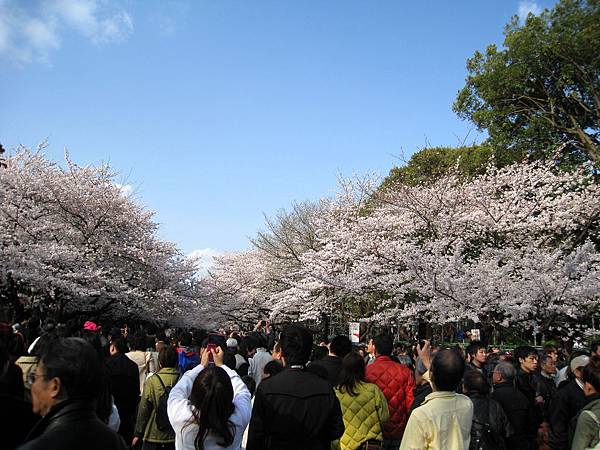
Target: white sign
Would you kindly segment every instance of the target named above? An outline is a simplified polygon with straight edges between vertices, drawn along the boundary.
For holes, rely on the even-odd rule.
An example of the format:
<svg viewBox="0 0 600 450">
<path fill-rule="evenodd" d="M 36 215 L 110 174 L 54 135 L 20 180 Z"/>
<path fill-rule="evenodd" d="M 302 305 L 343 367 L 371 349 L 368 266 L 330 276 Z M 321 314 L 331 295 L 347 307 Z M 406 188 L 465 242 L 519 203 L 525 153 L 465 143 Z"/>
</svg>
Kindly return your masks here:
<svg viewBox="0 0 600 450">
<path fill-rule="evenodd" d="M 473 341 L 477 341 L 481 340 L 481 336 L 480 329 L 471 329 L 471 340 Z"/>
<path fill-rule="evenodd" d="M 352 343 L 359 343 L 360 341 L 360 323 L 358 322 L 349 322 L 349 338 Z"/>
</svg>

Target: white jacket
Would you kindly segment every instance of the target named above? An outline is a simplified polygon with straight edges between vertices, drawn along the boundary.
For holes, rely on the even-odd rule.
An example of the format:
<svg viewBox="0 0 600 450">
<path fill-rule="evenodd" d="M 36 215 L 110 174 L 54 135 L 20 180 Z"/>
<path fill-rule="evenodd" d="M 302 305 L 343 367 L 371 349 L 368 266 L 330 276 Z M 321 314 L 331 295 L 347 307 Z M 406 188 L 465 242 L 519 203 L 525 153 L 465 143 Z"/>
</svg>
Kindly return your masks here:
<svg viewBox="0 0 600 450">
<path fill-rule="evenodd" d="M 261 383 L 265 365 L 269 362 L 273 360 L 272 355 L 264 348 L 258 348 L 254 356 L 249 359 L 249 364 L 248 375 L 252 376 L 256 383 L 257 389 L 260 383 Z"/>
<path fill-rule="evenodd" d="M 176 450 L 195 450 L 194 441 L 198 432 L 197 424 L 188 425 L 193 418 L 192 411 L 193 407 L 189 399 L 194 381 L 200 372 L 205 368 L 201 364 L 184 374 L 176 385 L 171 389 L 167 405 L 167 410 L 170 422 L 175 432 L 176 439 L 175 444 Z M 239 450 L 245 428 L 248 426 L 251 416 L 251 396 L 246 386 L 237 373 L 225 366 L 221 366 L 231 378 L 234 394 L 233 402 L 235 409 L 229 419 L 235 427 L 233 444 L 228 447 L 222 447 L 216 444 L 220 439 L 209 432 L 204 442 L 204 450 Z"/>
</svg>

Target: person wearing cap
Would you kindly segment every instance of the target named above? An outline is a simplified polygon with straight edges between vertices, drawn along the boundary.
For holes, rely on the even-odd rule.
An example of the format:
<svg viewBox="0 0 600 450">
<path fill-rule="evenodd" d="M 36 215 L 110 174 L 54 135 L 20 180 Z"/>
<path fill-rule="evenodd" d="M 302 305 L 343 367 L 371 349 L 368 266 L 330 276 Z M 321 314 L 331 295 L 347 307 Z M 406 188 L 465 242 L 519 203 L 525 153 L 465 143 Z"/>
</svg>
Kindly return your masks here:
<svg viewBox="0 0 600 450">
<path fill-rule="evenodd" d="M 587 401 L 584 391 L 583 371 L 584 367 L 588 365 L 590 358 L 586 355 L 580 355 L 573 358 L 569 364 L 569 368 L 574 378 L 559 388 L 551 402 L 549 413 L 549 417 L 551 429 L 550 436 L 550 448 L 553 450 L 569 450 L 568 436 L 569 426 L 571 421 L 585 405 Z"/>
<path fill-rule="evenodd" d="M 235 351 L 237 350 L 238 344 L 237 340 L 235 338 L 231 338 L 231 337 L 226 340 L 226 345 L 228 350 Z"/>
<path fill-rule="evenodd" d="M 232 337 L 229 337 L 226 342 L 227 350 L 233 353 L 235 360 L 235 370 L 237 371 L 242 365 L 247 364 L 246 360 L 239 352 L 239 347 L 238 340 Z"/>
<path fill-rule="evenodd" d="M 584 367 L 582 375 L 582 380 L 584 384 L 584 392 L 588 402 L 579 414 L 571 449 L 574 450 L 584 450 L 588 448 L 595 448 L 600 442 L 600 356 L 592 355 L 588 364 Z"/>
</svg>

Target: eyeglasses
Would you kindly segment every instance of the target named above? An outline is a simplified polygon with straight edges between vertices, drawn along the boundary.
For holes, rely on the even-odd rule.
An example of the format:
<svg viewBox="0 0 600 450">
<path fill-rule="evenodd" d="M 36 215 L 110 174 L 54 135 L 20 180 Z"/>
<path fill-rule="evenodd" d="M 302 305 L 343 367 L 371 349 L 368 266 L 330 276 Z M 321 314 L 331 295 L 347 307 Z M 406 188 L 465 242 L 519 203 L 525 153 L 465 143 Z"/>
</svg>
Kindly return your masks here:
<svg viewBox="0 0 600 450">
<path fill-rule="evenodd" d="M 39 375 L 35 372 L 37 371 L 31 371 L 27 376 L 27 382 L 31 385 L 33 385 L 38 377 L 42 377 L 45 375 Z"/>
</svg>

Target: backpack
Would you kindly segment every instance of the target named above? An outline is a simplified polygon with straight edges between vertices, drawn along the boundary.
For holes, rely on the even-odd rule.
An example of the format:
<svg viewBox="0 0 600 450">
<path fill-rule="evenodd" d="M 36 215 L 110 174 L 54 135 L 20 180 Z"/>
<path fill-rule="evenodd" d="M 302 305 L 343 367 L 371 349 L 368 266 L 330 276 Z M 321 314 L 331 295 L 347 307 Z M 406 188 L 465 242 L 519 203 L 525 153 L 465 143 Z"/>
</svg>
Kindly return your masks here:
<svg viewBox="0 0 600 450">
<path fill-rule="evenodd" d="M 506 448 L 504 440 L 499 434 L 492 430 L 489 424 L 479 422 L 474 420 L 472 425 L 471 436 L 471 442 L 469 448 L 471 450 L 505 450 Z"/>
<path fill-rule="evenodd" d="M 156 372 L 155 375 L 158 379 L 163 389 L 163 393 L 159 397 L 158 403 L 155 408 L 156 410 L 156 416 L 155 420 L 158 430 L 165 432 L 175 433 L 171 425 L 168 417 L 167 408 L 168 398 L 171 390 L 173 386 L 166 387 L 160 376 Z"/>
<path fill-rule="evenodd" d="M 491 428 L 490 424 L 486 422 L 481 422 L 474 419 L 472 423 L 471 434 L 471 439 L 469 447 L 469 450 L 505 450 L 506 448 L 505 441 L 501 435 Z M 487 402 L 487 416 L 489 422 L 489 402 Z"/>
</svg>

